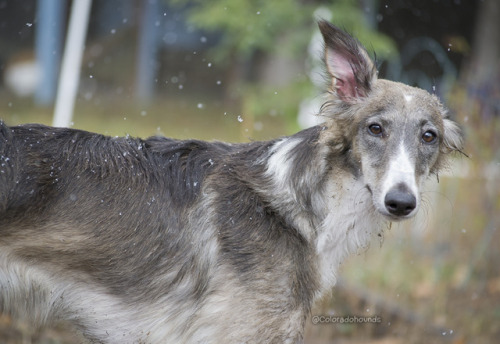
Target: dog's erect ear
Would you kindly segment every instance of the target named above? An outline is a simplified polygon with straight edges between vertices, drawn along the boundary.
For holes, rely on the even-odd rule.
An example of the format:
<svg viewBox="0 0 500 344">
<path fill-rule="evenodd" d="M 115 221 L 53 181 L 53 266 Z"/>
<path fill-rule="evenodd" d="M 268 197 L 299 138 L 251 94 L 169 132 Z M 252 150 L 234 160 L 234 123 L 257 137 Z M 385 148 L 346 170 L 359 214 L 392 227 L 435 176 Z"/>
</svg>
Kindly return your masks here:
<svg viewBox="0 0 500 344">
<path fill-rule="evenodd" d="M 332 77 L 332 91 L 342 100 L 348 102 L 361 98 L 366 97 L 370 91 L 372 83 L 376 80 L 377 72 L 373 62 L 364 48 L 356 39 L 340 29 L 326 21 L 320 21 L 318 24 L 324 39 L 325 45 L 325 61 L 327 69 Z"/>
</svg>

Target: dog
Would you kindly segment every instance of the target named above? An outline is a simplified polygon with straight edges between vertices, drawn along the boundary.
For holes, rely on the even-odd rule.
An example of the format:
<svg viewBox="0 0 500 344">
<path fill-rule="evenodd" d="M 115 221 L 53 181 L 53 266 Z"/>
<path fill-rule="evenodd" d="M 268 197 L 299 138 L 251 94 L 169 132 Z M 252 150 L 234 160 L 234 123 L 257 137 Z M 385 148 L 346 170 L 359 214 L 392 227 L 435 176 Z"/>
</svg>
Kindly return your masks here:
<svg viewBox="0 0 500 344">
<path fill-rule="evenodd" d="M 325 20 L 318 23 L 325 42 L 324 60 L 331 82 L 326 103 L 320 109 L 325 123 L 272 141 L 235 144 L 155 137 L 147 139 L 108 137 L 75 129 L 57 128 L 34 124 L 15 126 L 0 125 L 0 311 L 27 319 L 37 326 L 65 318 L 91 342 L 106 343 L 300 343 L 312 304 L 334 286 L 340 264 L 349 255 L 367 247 L 372 237 L 383 232 L 390 222 L 412 218 L 421 206 L 422 185 L 429 175 L 437 175 L 451 153 L 462 151 L 463 135 L 459 125 L 451 119 L 437 97 L 421 89 L 377 78 L 377 69 L 365 49 L 356 39 Z"/>
</svg>

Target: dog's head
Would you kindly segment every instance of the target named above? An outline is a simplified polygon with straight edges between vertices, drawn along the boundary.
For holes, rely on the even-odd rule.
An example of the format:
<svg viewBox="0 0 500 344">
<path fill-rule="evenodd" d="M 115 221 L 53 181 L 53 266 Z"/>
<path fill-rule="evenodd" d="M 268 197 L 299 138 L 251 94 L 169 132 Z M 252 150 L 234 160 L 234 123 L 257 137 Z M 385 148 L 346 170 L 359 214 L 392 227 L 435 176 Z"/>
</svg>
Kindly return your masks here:
<svg viewBox="0 0 500 344">
<path fill-rule="evenodd" d="M 363 46 L 354 38 L 326 21 L 321 21 L 319 26 L 325 41 L 325 63 L 332 80 L 330 90 L 330 100 L 323 106 L 321 114 L 328 117 L 328 130 L 329 142 L 333 150 L 347 154 L 358 175 L 371 193 L 374 206 L 382 214 L 392 220 L 399 220 L 413 216 L 419 208 L 421 185 L 429 174 L 437 174 L 448 153 L 461 150 L 463 143 L 462 132 L 456 123 L 449 118 L 445 109 L 436 97 L 421 89 L 386 80 L 378 80 L 376 67 Z"/>
</svg>

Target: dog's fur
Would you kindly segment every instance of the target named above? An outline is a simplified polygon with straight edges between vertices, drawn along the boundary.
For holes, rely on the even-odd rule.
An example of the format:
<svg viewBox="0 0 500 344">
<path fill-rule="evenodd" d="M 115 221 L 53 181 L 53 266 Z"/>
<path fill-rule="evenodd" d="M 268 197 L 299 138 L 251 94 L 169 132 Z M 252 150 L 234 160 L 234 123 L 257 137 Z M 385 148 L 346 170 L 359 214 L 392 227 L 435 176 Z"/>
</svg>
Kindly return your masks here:
<svg viewBox="0 0 500 344">
<path fill-rule="evenodd" d="M 419 207 L 421 187 L 428 175 L 437 173 L 449 152 L 462 150 L 462 133 L 435 96 L 419 89 L 386 80 L 378 80 L 375 66 L 362 46 L 353 38 L 325 21 L 319 24 L 325 40 L 325 62 L 332 81 L 329 100 L 320 111 L 326 123 L 273 141 L 236 144 L 179 141 L 158 137 L 147 139 L 113 138 L 78 130 L 34 125 L 0 126 L 0 310 L 28 318 L 38 326 L 57 319 L 69 320 L 91 341 L 109 343 L 291 343 L 301 342 L 304 325 L 313 302 L 334 285 L 338 268 L 346 256 L 368 246 L 372 234 L 380 234 L 390 221 L 412 217 Z"/>
</svg>

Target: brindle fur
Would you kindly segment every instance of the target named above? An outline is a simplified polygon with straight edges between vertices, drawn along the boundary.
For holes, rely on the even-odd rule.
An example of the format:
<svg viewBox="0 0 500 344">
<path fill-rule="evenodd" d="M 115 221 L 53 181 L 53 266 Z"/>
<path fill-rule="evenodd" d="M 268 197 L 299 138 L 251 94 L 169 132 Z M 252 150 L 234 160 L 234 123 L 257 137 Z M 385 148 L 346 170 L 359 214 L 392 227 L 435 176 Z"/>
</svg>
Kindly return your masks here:
<svg viewBox="0 0 500 344">
<path fill-rule="evenodd" d="M 381 232 L 388 221 L 400 219 L 379 209 L 380 182 L 398 144 L 407 147 L 416 166 L 415 174 L 418 184 L 431 173 L 437 173 L 448 153 L 461 149 L 462 141 L 460 130 L 447 116 L 437 98 L 424 91 L 389 81 L 377 80 L 375 69 L 366 52 L 355 39 L 328 23 L 321 22 L 320 27 L 325 38 L 325 61 L 332 78 L 331 98 L 321 109 L 326 123 L 277 140 L 239 144 L 211 143 L 196 140 L 180 141 L 158 137 L 146 139 L 114 138 L 74 129 L 56 128 L 33 124 L 10 127 L 0 122 L 0 310 L 29 319 L 37 326 L 61 319 L 67 319 L 91 341 L 109 343 L 301 343 L 305 321 L 313 302 L 333 286 L 339 264 L 349 254 L 367 246 L 373 233 Z M 384 123 L 386 138 L 370 136 L 365 128 L 374 121 Z M 428 127 L 437 132 L 437 142 L 426 146 L 420 141 L 421 131 Z"/>
</svg>

